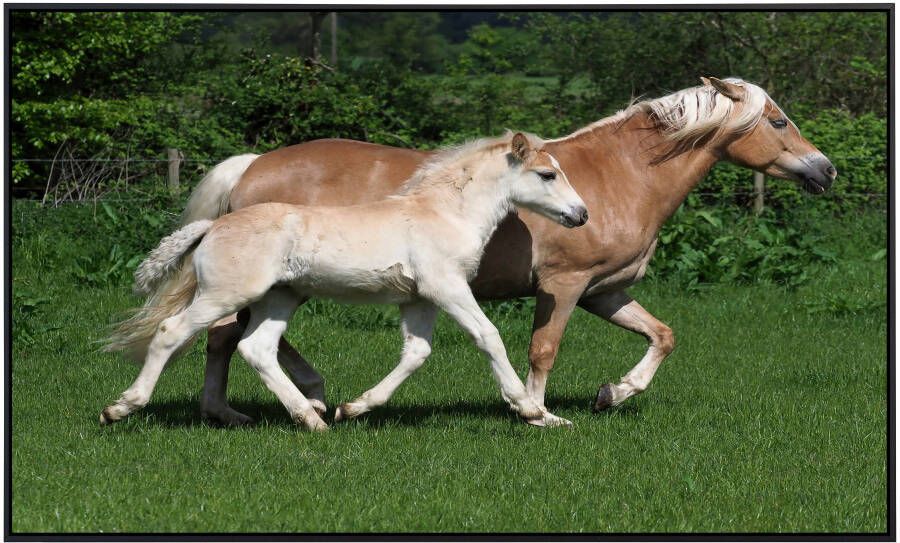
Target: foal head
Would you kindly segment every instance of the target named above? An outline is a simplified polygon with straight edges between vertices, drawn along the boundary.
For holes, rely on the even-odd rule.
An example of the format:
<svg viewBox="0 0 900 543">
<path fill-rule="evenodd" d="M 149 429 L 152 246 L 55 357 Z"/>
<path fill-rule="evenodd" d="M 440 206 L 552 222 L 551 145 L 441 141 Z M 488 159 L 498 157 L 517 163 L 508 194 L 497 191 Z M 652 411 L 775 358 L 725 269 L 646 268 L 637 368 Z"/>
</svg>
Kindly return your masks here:
<svg viewBox="0 0 900 543">
<path fill-rule="evenodd" d="M 521 133 L 516 133 L 512 140 L 512 148 L 508 158 L 515 176 L 512 182 L 512 200 L 514 204 L 524 207 L 559 223 L 568 228 L 581 226 L 587 222 L 588 215 L 585 203 L 572 187 L 556 159 L 544 150 L 533 148 L 526 137 Z"/>
<path fill-rule="evenodd" d="M 797 181 L 807 192 L 820 195 L 833 184 L 837 171 L 827 157 L 801 135 L 797 127 L 760 87 L 738 80 L 723 80 L 702 78 L 704 85 L 711 87 L 725 99 L 734 103 L 734 116 L 740 116 L 742 111 L 756 117 L 756 122 L 727 136 L 723 149 L 723 158 L 732 162 L 764 173 L 772 177 Z"/>
</svg>

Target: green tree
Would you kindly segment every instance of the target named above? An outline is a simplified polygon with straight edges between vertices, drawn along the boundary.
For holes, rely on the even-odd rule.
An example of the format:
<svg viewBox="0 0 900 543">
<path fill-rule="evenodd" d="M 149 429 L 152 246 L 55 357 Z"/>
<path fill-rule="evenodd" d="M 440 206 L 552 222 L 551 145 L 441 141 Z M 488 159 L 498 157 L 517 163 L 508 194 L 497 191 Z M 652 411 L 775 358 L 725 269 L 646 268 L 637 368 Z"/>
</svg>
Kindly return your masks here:
<svg viewBox="0 0 900 543">
<path fill-rule="evenodd" d="M 85 158 L 101 152 L 111 155 L 138 154 L 144 156 L 161 156 L 166 146 L 181 147 L 189 152 L 201 149 L 227 148 L 227 136 L 216 128 L 215 120 L 203 116 L 204 105 L 201 92 L 185 90 L 186 84 L 197 81 L 194 56 L 178 50 L 179 37 L 199 28 L 200 17 L 186 14 L 137 12 L 47 12 L 14 10 L 11 15 L 12 158 L 52 158 L 64 144 Z M 12 180 L 24 187 L 43 187 L 51 168 L 49 164 L 15 161 Z M 191 45 L 191 38 L 181 41 Z"/>
</svg>

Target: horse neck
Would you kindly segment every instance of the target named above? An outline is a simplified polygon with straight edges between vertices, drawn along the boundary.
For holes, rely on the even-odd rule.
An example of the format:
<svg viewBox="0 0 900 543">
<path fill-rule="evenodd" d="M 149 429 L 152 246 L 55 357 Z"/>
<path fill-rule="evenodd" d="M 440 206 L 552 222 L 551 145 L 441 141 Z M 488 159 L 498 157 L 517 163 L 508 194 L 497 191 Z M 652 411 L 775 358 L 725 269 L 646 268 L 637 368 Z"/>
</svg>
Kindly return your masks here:
<svg viewBox="0 0 900 543">
<path fill-rule="evenodd" d="M 575 187 L 584 199 L 595 199 L 592 208 L 603 208 L 605 199 L 608 206 L 610 194 L 621 194 L 634 201 L 623 202 L 627 207 L 641 209 L 641 222 L 653 224 L 658 228 L 668 219 L 719 159 L 717 145 L 699 145 L 690 150 L 661 161 L 657 160 L 671 145 L 653 125 L 645 113 L 638 113 L 621 122 L 601 123 L 592 130 L 584 130 L 549 144 L 547 149 L 552 155 L 554 150 L 551 146 L 573 146 L 584 151 L 577 154 L 589 161 L 588 169 L 594 172 L 586 186 Z"/>
</svg>

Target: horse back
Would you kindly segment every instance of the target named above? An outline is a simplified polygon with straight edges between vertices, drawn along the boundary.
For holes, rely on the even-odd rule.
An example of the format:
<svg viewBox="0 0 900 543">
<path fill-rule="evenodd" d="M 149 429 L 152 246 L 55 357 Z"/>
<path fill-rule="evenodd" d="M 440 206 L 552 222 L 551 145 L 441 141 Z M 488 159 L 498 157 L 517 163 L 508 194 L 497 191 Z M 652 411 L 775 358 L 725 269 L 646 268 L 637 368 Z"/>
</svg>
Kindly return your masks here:
<svg viewBox="0 0 900 543">
<path fill-rule="evenodd" d="M 321 139 L 281 148 L 262 155 L 251 164 L 231 193 L 229 209 L 235 210 L 259 203 L 278 202 L 302 205 L 343 206 L 378 201 L 397 191 L 400 186 L 431 153 L 426 151 L 420 151 L 342 139 Z"/>
</svg>

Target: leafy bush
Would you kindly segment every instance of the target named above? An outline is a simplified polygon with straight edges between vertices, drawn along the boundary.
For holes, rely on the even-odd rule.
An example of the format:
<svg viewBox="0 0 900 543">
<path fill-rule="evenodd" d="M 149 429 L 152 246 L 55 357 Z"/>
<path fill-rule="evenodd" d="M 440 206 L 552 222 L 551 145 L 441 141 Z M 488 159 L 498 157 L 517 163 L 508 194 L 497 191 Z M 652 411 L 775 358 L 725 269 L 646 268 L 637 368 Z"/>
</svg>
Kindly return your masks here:
<svg viewBox="0 0 900 543">
<path fill-rule="evenodd" d="M 149 200 L 102 202 L 98 205 L 72 204 L 56 208 L 42 207 L 36 202 L 17 200 L 14 207 L 12 237 L 14 259 L 17 267 L 62 270 L 76 284 L 89 287 L 126 287 L 131 284 L 133 271 L 147 253 L 159 243 L 160 239 L 175 229 L 183 203 L 180 199 L 161 192 Z M 46 274 L 37 273 L 38 278 Z"/>
<path fill-rule="evenodd" d="M 814 231 L 800 231 L 788 220 L 780 219 L 772 212 L 756 217 L 736 208 L 720 208 L 696 209 L 683 205 L 661 231 L 657 250 L 648 270 L 648 277 L 669 279 L 692 289 L 699 289 L 709 283 L 763 283 L 797 287 L 808 279 L 807 269 L 812 265 L 836 262 L 836 254 L 823 248 L 823 237 Z"/>
<path fill-rule="evenodd" d="M 43 318 L 51 299 L 47 296 L 35 293 L 31 288 L 13 288 L 12 319 L 12 334 L 14 343 L 31 345 L 37 341 L 42 334 L 57 329 L 47 324 Z"/>
</svg>

